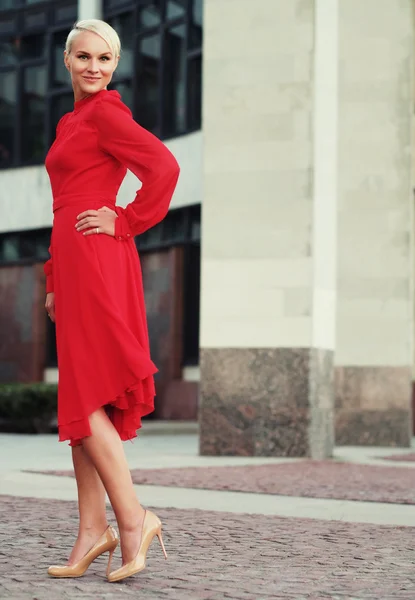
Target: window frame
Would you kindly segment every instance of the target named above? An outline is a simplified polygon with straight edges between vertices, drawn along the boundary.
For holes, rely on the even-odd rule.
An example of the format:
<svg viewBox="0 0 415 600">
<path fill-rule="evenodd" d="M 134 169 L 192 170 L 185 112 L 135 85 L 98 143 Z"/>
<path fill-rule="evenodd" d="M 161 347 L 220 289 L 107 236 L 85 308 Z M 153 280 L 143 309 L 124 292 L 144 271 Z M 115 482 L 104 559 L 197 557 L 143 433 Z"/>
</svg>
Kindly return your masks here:
<svg viewBox="0 0 415 600">
<path fill-rule="evenodd" d="M 170 0 L 158 0 L 160 4 L 160 24 L 146 27 L 140 26 L 140 11 L 150 4 L 150 0 L 127 0 L 118 6 L 108 6 L 109 2 L 104 0 L 104 20 L 109 21 L 124 14 L 130 13 L 135 25 L 134 42 L 133 41 L 134 55 L 133 67 L 130 79 L 133 98 L 133 116 L 140 124 L 140 118 L 138 97 L 140 85 L 139 80 L 139 64 L 140 60 L 139 45 L 141 40 L 153 35 L 161 35 L 161 56 L 158 67 L 159 88 L 157 102 L 157 126 L 152 132 L 161 139 L 165 140 L 178 138 L 200 130 L 202 125 L 201 123 L 192 124 L 190 114 L 190 100 L 189 61 L 202 56 L 202 40 L 199 47 L 190 48 L 190 28 L 192 24 L 194 0 L 184 0 L 184 14 L 173 18 L 167 18 L 167 5 Z M 185 92 L 184 96 L 185 108 L 185 124 L 182 132 L 173 131 L 167 134 L 166 115 L 163 109 L 163 100 L 166 95 L 165 63 L 166 59 L 166 36 L 169 30 L 180 25 L 185 25 L 185 61 L 184 68 Z"/>
<path fill-rule="evenodd" d="M 55 9 L 73 5 L 77 8 L 77 2 L 69 0 L 64 4 L 59 0 L 47 0 L 31 5 L 24 4 L 24 0 L 14 0 L 16 5 L 12 9 L 0 10 L 0 21 L 10 19 L 13 23 L 13 27 L 0 33 L 0 42 L 16 38 L 22 38 L 34 35 L 44 35 L 46 48 L 43 57 L 33 58 L 23 58 L 19 56 L 16 64 L 0 66 L 0 74 L 8 72 L 16 72 L 16 112 L 14 124 L 13 139 L 14 143 L 12 159 L 8 162 L 0 165 L 0 170 L 32 166 L 43 164 L 47 151 L 55 138 L 55 130 L 52 124 L 52 102 L 56 96 L 72 93 L 72 88 L 68 78 L 68 85 L 57 88 L 52 88 L 53 49 L 53 35 L 61 30 L 69 32 L 75 19 L 59 20 L 55 19 Z M 47 80 L 45 96 L 44 126 L 45 134 L 45 146 L 42 159 L 23 159 L 23 116 L 24 94 L 24 69 L 43 65 L 47 71 Z M 25 18 L 35 13 L 44 13 L 45 19 L 42 25 L 29 26 L 25 25 Z"/>
</svg>

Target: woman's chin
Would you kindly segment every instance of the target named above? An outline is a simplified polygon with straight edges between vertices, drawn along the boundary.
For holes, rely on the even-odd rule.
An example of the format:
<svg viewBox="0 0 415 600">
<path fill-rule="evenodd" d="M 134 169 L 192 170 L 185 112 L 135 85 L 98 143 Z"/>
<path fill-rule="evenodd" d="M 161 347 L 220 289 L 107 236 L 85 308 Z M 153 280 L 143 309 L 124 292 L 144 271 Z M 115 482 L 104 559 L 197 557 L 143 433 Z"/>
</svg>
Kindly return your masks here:
<svg viewBox="0 0 415 600">
<path fill-rule="evenodd" d="M 91 94 L 96 93 L 100 91 L 106 87 L 102 81 L 90 81 L 84 80 L 80 86 L 82 91 L 88 94 Z"/>
</svg>

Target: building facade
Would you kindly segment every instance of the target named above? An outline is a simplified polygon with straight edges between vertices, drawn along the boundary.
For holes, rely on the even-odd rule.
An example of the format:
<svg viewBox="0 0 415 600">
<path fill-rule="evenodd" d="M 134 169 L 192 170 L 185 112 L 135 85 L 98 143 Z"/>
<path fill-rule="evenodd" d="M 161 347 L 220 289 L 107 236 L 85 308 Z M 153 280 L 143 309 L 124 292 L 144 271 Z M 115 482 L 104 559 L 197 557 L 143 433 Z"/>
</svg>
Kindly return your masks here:
<svg viewBox="0 0 415 600">
<path fill-rule="evenodd" d="M 202 454 L 330 456 L 334 443 L 408 445 L 412 432 L 412 398 L 414 363 L 414 220 L 413 216 L 414 0 L 200 0 L 0 0 L 0 381 L 54 380 L 57 372 L 53 329 L 44 315 L 44 282 L 42 263 L 46 259 L 52 222 L 51 197 L 43 162 L 60 116 L 72 108 L 73 97 L 62 59 L 65 38 L 75 19 L 104 18 L 118 30 L 124 47 L 113 84 L 140 123 L 165 141 L 181 164 L 181 178 L 166 220 L 136 240 L 142 260 L 153 359 L 159 365 L 157 418 L 199 419 Z M 128 174 L 118 198 L 123 206 L 134 197 L 137 181 Z"/>
</svg>

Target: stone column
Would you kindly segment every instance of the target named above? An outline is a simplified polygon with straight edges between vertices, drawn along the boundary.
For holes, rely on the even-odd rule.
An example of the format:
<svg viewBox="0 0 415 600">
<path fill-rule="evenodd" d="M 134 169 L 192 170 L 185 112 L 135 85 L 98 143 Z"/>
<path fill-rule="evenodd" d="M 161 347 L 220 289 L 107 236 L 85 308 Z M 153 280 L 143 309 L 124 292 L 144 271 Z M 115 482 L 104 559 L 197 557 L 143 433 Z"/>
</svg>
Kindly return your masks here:
<svg viewBox="0 0 415 600">
<path fill-rule="evenodd" d="M 102 18 L 103 0 L 78 0 L 78 20 L 91 19 L 93 18 L 100 19 Z"/>
<path fill-rule="evenodd" d="M 336 359 L 336 442 L 340 444 L 409 445 L 411 431 L 411 385 L 413 358 L 413 199 L 411 134 L 413 102 L 413 33 L 412 0 L 381 1 L 377 0 L 340 0 L 339 17 L 340 26 L 339 189 L 339 280 Z"/>
<path fill-rule="evenodd" d="M 202 454 L 312 456 L 319 459 L 331 455 L 333 443 L 333 395 L 336 257 L 337 169 L 337 0 L 260 0 L 206 0 L 205 5 L 203 120 L 204 146 L 204 186 L 202 238 L 200 450 Z"/>
</svg>

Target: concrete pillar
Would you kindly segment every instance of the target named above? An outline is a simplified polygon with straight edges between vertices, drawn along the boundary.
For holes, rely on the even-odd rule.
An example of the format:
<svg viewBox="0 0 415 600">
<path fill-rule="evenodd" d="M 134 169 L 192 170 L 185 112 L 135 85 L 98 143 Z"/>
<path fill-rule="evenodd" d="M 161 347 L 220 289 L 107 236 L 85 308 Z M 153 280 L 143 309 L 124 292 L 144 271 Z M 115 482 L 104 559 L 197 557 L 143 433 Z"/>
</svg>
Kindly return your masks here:
<svg viewBox="0 0 415 600">
<path fill-rule="evenodd" d="M 204 188 L 202 234 L 200 450 L 202 454 L 330 456 L 333 444 L 333 383 L 335 338 L 337 171 L 337 0 L 261 0 L 260 4 L 247 0 L 206 0 L 205 5 L 203 120 L 204 144 Z"/>
<path fill-rule="evenodd" d="M 412 0 L 340 0 L 339 19 L 340 26 L 339 187 L 339 278 L 336 365 L 336 440 L 338 444 L 409 445 L 411 431 L 411 411 L 410 406 L 413 357 L 413 211 L 412 150 L 411 143 L 413 100 L 413 33 Z"/>
<path fill-rule="evenodd" d="M 102 19 L 103 4 L 103 0 L 78 0 L 78 20 L 90 19 L 94 18 L 98 19 Z"/>
</svg>

